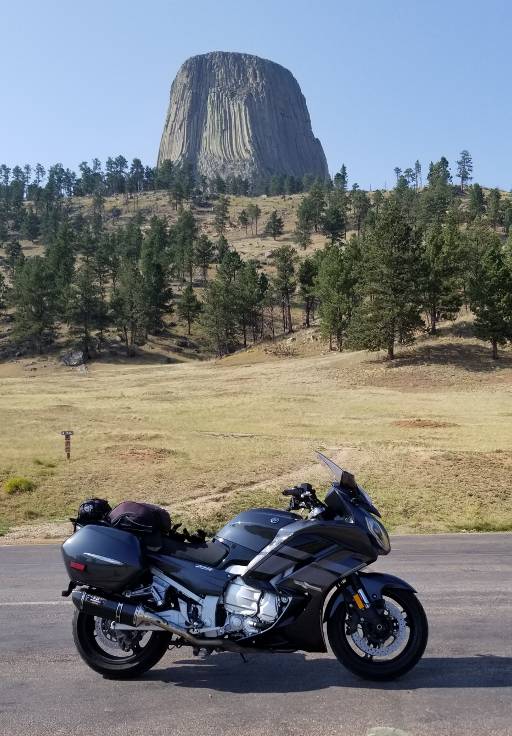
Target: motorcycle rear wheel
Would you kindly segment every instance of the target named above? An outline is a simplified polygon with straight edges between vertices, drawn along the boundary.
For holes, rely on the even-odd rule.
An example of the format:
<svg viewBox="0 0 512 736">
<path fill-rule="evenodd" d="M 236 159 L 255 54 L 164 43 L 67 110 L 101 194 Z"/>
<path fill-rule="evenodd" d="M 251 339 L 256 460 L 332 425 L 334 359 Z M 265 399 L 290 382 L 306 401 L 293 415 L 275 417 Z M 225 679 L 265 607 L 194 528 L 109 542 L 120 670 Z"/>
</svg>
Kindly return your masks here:
<svg viewBox="0 0 512 736">
<path fill-rule="evenodd" d="M 127 649 L 123 650 L 119 644 L 115 634 L 109 634 L 110 622 L 76 610 L 74 614 L 72 627 L 74 642 L 81 657 L 90 668 L 109 679 L 127 679 L 135 677 L 144 673 L 150 669 L 163 657 L 169 646 L 171 638 L 166 632 L 145 632 L 141 634 L 130 634 L 131 640 L 125 640 Z"/>
<path fill-rule="evenodd" d="M 403 646 L 397 654 L 386 659 L 379 655 L 387 650 L 372 649 L 362 635 L 348 630 L 348 609 L 346 603 L 341 604 L 327 624 L 328 639 L 334 653 L 342 665 L 363 679 L 378 681 L 392 680 L 403 675 L 414 667 L 423 655 L 428 639 L 428 624 L 425 612 L 419 600 L 413 592 L 400 589 L 385 591 L 384 598 L 388 602 L 389 610 L 391 618 L 396 617 L 398 636 L 404 636 Z M 387 646 L 390 652 L 395 645 L 394 641 Z M 407 632 L 407 640 L 405 641 L 405 632 Z"/>
</svg>

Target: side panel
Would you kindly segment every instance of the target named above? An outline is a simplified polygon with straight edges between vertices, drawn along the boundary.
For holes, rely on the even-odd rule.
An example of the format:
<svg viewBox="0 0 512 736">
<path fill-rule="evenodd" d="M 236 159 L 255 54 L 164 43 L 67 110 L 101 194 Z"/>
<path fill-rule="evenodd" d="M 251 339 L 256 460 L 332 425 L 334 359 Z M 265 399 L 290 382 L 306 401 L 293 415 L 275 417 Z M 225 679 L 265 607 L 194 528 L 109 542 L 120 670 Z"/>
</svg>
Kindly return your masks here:
<svg viewBox="0 0 512 736">
<path fill-rule="evenodd" d="M 169 556 L 156 554 L 151 554 L 147 558 L 152 564 L 184 587 L 198 595 L 203 597 L 207 595 L 218 596 L 222 593 L 227 583 L 233 577 L 225 572 L 200 563 L 190 561 Z"/>
<path fill-rule="evenodd" d="M 88 585 L 110 592 L 117 592 L 134 582 L 144 570 L 139 541 L 134 535 L 114 528 L 96 525 L 88 525 L 81 528 L 62 545 L 62 552 L 66 569 L 71 580 L 79 584 Z"/>
<path fill-rule="evenodd" d="M 341 521 L 326 522 L 322 521 L 314 522 L 310 520 L 295 523 L 281 530 L 272 543 L 252 560 L 244 577 L 258 579 L 273 579 L 279 588 L 292 589 L 303 589 L 315 592 L 323 591 L 330 587 L 338 580 L 353 571 L 374 561 L 377 555 L 365 532 L 356 525 Z"/>
</svg>

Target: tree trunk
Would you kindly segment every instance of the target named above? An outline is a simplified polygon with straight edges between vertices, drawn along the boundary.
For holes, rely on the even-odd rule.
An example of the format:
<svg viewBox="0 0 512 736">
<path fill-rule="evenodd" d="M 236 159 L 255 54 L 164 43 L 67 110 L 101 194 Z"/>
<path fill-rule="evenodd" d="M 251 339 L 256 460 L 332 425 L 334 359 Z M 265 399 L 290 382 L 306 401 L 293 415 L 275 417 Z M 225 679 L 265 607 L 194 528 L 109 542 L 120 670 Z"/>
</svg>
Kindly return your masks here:
<svg viewBox="0 0 512 736">
<path fill-rule="evenodd" d="M 387 351 L 387 356 L 389 360 L 393 360 L 395 356 L 394 351 L 394 343 L 392 340 L 389 344 L 388 342 Z"/>
<path fill-rule="evenodd" d="M 431 323 L 431 334 L 433 335 L 437 334 L 437 311 L 434 307 L 433 309 L 432 307 L 430 315 Z"/>
<path fill-rule="evenodd" d="M 289 301 L 288 300 L 287 307 L 287 313 L 288 329 L 288 333 L 292 333 L 293 331 L 292 319 L 291 314 L 291 306 Z"/>
<path fill-rule="evenodd" d="M 494 338 L 491 340 L 492 346 L 492 357 L 495 361 L 499 358 L 498 351 L 498 347 L 497 340 L 498 339 Z"/>
<path fill-rule="evenodd" d="M 191 319 L 189 318 L 187 319 L 188 329 L 188 334 L 190 337 L 191 333 Z"/>
</svg>

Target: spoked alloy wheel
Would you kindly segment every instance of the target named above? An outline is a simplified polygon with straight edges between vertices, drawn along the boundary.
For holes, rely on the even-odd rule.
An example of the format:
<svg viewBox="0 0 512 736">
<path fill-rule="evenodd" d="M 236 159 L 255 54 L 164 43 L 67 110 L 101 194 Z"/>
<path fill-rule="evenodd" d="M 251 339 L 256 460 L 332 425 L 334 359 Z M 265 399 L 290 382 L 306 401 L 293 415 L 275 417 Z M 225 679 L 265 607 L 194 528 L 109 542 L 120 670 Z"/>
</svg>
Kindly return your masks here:
<svg viewBox="0 0 512 736">
<path fill-rule="evenodd" d="M 385 607 L 384 611 L 378 622 L 371 625 L 352 619 L 346 603 L 341 604 L 336 611 L 334 617 L 329 620 L 327 628 L 329 641 L 336 656 L 343 665 L 362 678 L 373 680 L 390 680 L 405 674 L 419 661 L 425 649 L 428 636 L 428 624 L 424 610 L 414 593 L 404 590 L 394 589 L 386 592 L 383 596 Z"/>
<path fill-rule="evenodd" d="M 140 631 L 115 631 L 112 627 L 112 621 L 76 611 L 73 620 L 73 637 L 79 653 L 90 668 L 110 679 L 125 679 L 139 675 L 147 671 L 157 663 L 165 653 L 170 642 L 170 637 L 166 632 Z"/>
</svg>

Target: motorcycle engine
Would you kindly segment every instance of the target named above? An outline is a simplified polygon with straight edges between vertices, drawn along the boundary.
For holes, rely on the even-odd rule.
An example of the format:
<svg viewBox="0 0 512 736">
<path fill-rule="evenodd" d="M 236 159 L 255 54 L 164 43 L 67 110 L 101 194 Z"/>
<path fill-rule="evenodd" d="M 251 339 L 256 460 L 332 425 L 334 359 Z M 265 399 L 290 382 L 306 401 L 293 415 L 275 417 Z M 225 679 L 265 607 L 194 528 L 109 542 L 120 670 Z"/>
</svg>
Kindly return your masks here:
<svg viewBox="0 0 512 736">
<path fill-rule="evenodd" d="M 242 578 L 235 578 L 228 586 L 224 595 L 224 608 L 227 614 L 226 626 L 232 631 L 241 631 L 247 636 L 254 635 L 271 625 L 278 618 L 280 611 L 280 600 L 278 596 L 267 591 L 263 591 L 246 585 Z"/>
</svg>

